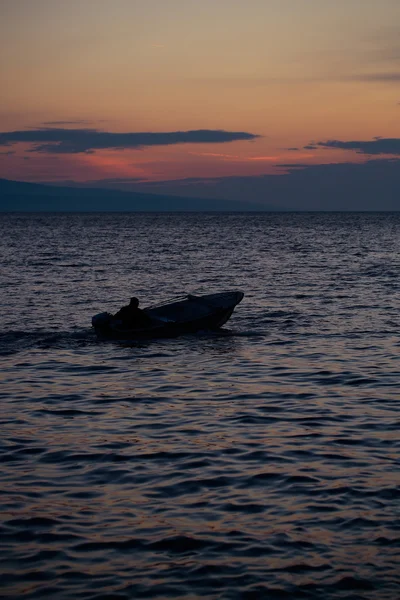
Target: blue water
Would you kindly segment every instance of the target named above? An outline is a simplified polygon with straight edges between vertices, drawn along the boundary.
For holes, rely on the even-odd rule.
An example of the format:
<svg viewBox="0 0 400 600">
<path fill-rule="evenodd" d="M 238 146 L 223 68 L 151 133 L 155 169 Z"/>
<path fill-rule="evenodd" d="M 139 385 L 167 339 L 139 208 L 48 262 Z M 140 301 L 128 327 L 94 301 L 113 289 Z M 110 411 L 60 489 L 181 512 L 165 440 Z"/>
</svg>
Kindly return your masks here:
<svg viewBox="0 0 400 600">
<path fill-rule="evenodd" d="M 132 214 L 0 215 L 0 378 L 0 504 L 1 598 L 118 600 L 142 598 L 397 600 L 400 596 L 400 470 L 399 435 L 400 363 L 400 214 Z M 91 315 L 104 310 L 115 311 L 134 294 L 146 305 L 184 292 L 203 293 L 239 289 L 246 295 L 222 333 L 204 333 L 175 339 L 124 344 L 97 341 L 90 327 Z"/>
</svg>

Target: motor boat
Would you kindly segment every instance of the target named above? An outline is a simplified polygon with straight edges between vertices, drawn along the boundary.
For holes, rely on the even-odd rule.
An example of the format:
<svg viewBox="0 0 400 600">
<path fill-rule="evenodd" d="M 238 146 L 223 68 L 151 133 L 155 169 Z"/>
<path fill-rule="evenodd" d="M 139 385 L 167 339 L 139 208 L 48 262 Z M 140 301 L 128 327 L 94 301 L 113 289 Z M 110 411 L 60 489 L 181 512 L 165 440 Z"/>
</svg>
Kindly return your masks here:
<svg viewBox="0 0 400 600">
<path fill-rule="evenodd" d="M 101 339 L 122 340 L 159 338 L 164 337 L 175 337 L 179 335 L 197 332 L 203 330 L 216 330 L 222 327 L 231 316 L 236 306 L 240 303 L 245 295 L 239 291 L 233 291 L 203 295 L 194 295 L 190 294 L 155 305 L 144 308 L 143 312 L 150 318 L 149 324 L 144 327 L 133 328 L 129 327 L 109 313 L 105 312 L 95 315 L 92 319 L 92 325 L 97 335 Z"/>
</svg>

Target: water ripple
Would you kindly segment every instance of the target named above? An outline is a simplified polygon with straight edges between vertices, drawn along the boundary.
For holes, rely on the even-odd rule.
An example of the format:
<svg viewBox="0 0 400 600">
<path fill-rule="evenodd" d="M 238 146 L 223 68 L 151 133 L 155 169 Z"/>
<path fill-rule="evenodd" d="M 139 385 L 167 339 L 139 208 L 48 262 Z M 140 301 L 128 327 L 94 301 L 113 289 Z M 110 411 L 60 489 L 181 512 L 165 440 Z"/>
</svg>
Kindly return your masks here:
<svg viewBox="0 0 400 600">
<path fill-rule="evenodd" d="M 399 564 L 400 532 L 399 510 L 400 480 L 398 393 L 399 307 L 397 291 L 400 268 L 400 220 L 398 215 L 4 215 L 0 217 L 1 285 L 8 291 L 0 298 L 3 321 L 0 337 L 1 379 L 0 553 L 2 597 L 30 600 L 124 600 L 135 598 L 314 600 L 396 600 L 400 595 Z M 154 302 L 183 291 L 201 292 L 233 288 L 247 292 L 225 332 L 127 344 L 98 342 L 88 327 L 92 313 L 118 308 L 133 292 Z"/>
</svg>

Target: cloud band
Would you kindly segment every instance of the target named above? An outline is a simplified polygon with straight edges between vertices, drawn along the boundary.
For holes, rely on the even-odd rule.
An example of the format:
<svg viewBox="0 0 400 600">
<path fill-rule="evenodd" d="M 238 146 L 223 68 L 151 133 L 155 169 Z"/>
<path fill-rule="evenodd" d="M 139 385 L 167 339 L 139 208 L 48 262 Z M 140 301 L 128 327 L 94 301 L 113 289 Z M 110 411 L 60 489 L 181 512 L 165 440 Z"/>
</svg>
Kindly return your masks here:
<svg viewBox="0 0 400 600">
<path fill-rule="evenodd" d="M 304 147 L 304 149 L 313 150 L 318 149 L 318 147 L 348 150 L 353 150 L 360 154 L 375 155 L 400 155 L 400 138 L 377 138 L 367 141 L 348 141 L 332 140 L 316 142 Z"/>
<path fill-rule="evenodd" d="M 245 132 L 232 132 L 221 130 L 203 130 L 183 131 L 159 133 L 155 132 L 119 133 L 107 132 L 91 129 L 45 128 L 41 128 L 33 130 L 23 130 L 0 133 L 0 145 L 7 146 L 18 143 L 29 143 L 34 144 L 31 152 L 40 152 L 62 154 L 88 153 L 103 149 L 123 149 L 182 144 L 221 143 L 244 140 L 252 140 L 261 136 Z"/>
</svg>

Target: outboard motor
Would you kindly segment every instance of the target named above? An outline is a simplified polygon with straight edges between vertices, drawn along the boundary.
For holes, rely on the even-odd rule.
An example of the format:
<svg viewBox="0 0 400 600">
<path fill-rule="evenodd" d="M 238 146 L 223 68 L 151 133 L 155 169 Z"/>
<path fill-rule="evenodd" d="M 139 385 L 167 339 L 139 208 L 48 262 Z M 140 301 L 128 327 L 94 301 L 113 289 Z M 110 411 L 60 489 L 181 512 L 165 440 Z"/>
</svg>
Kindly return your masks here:
<svg viewBox="0 0 400 600">
<path fill-rule="evenodd" d="M 92 326 L 95 328 L 99 328 L 104 327 L 110 323 L 112 318 L 111 314 L 107 312 L 102 312 L 92 317 Z"/>
</svg>

